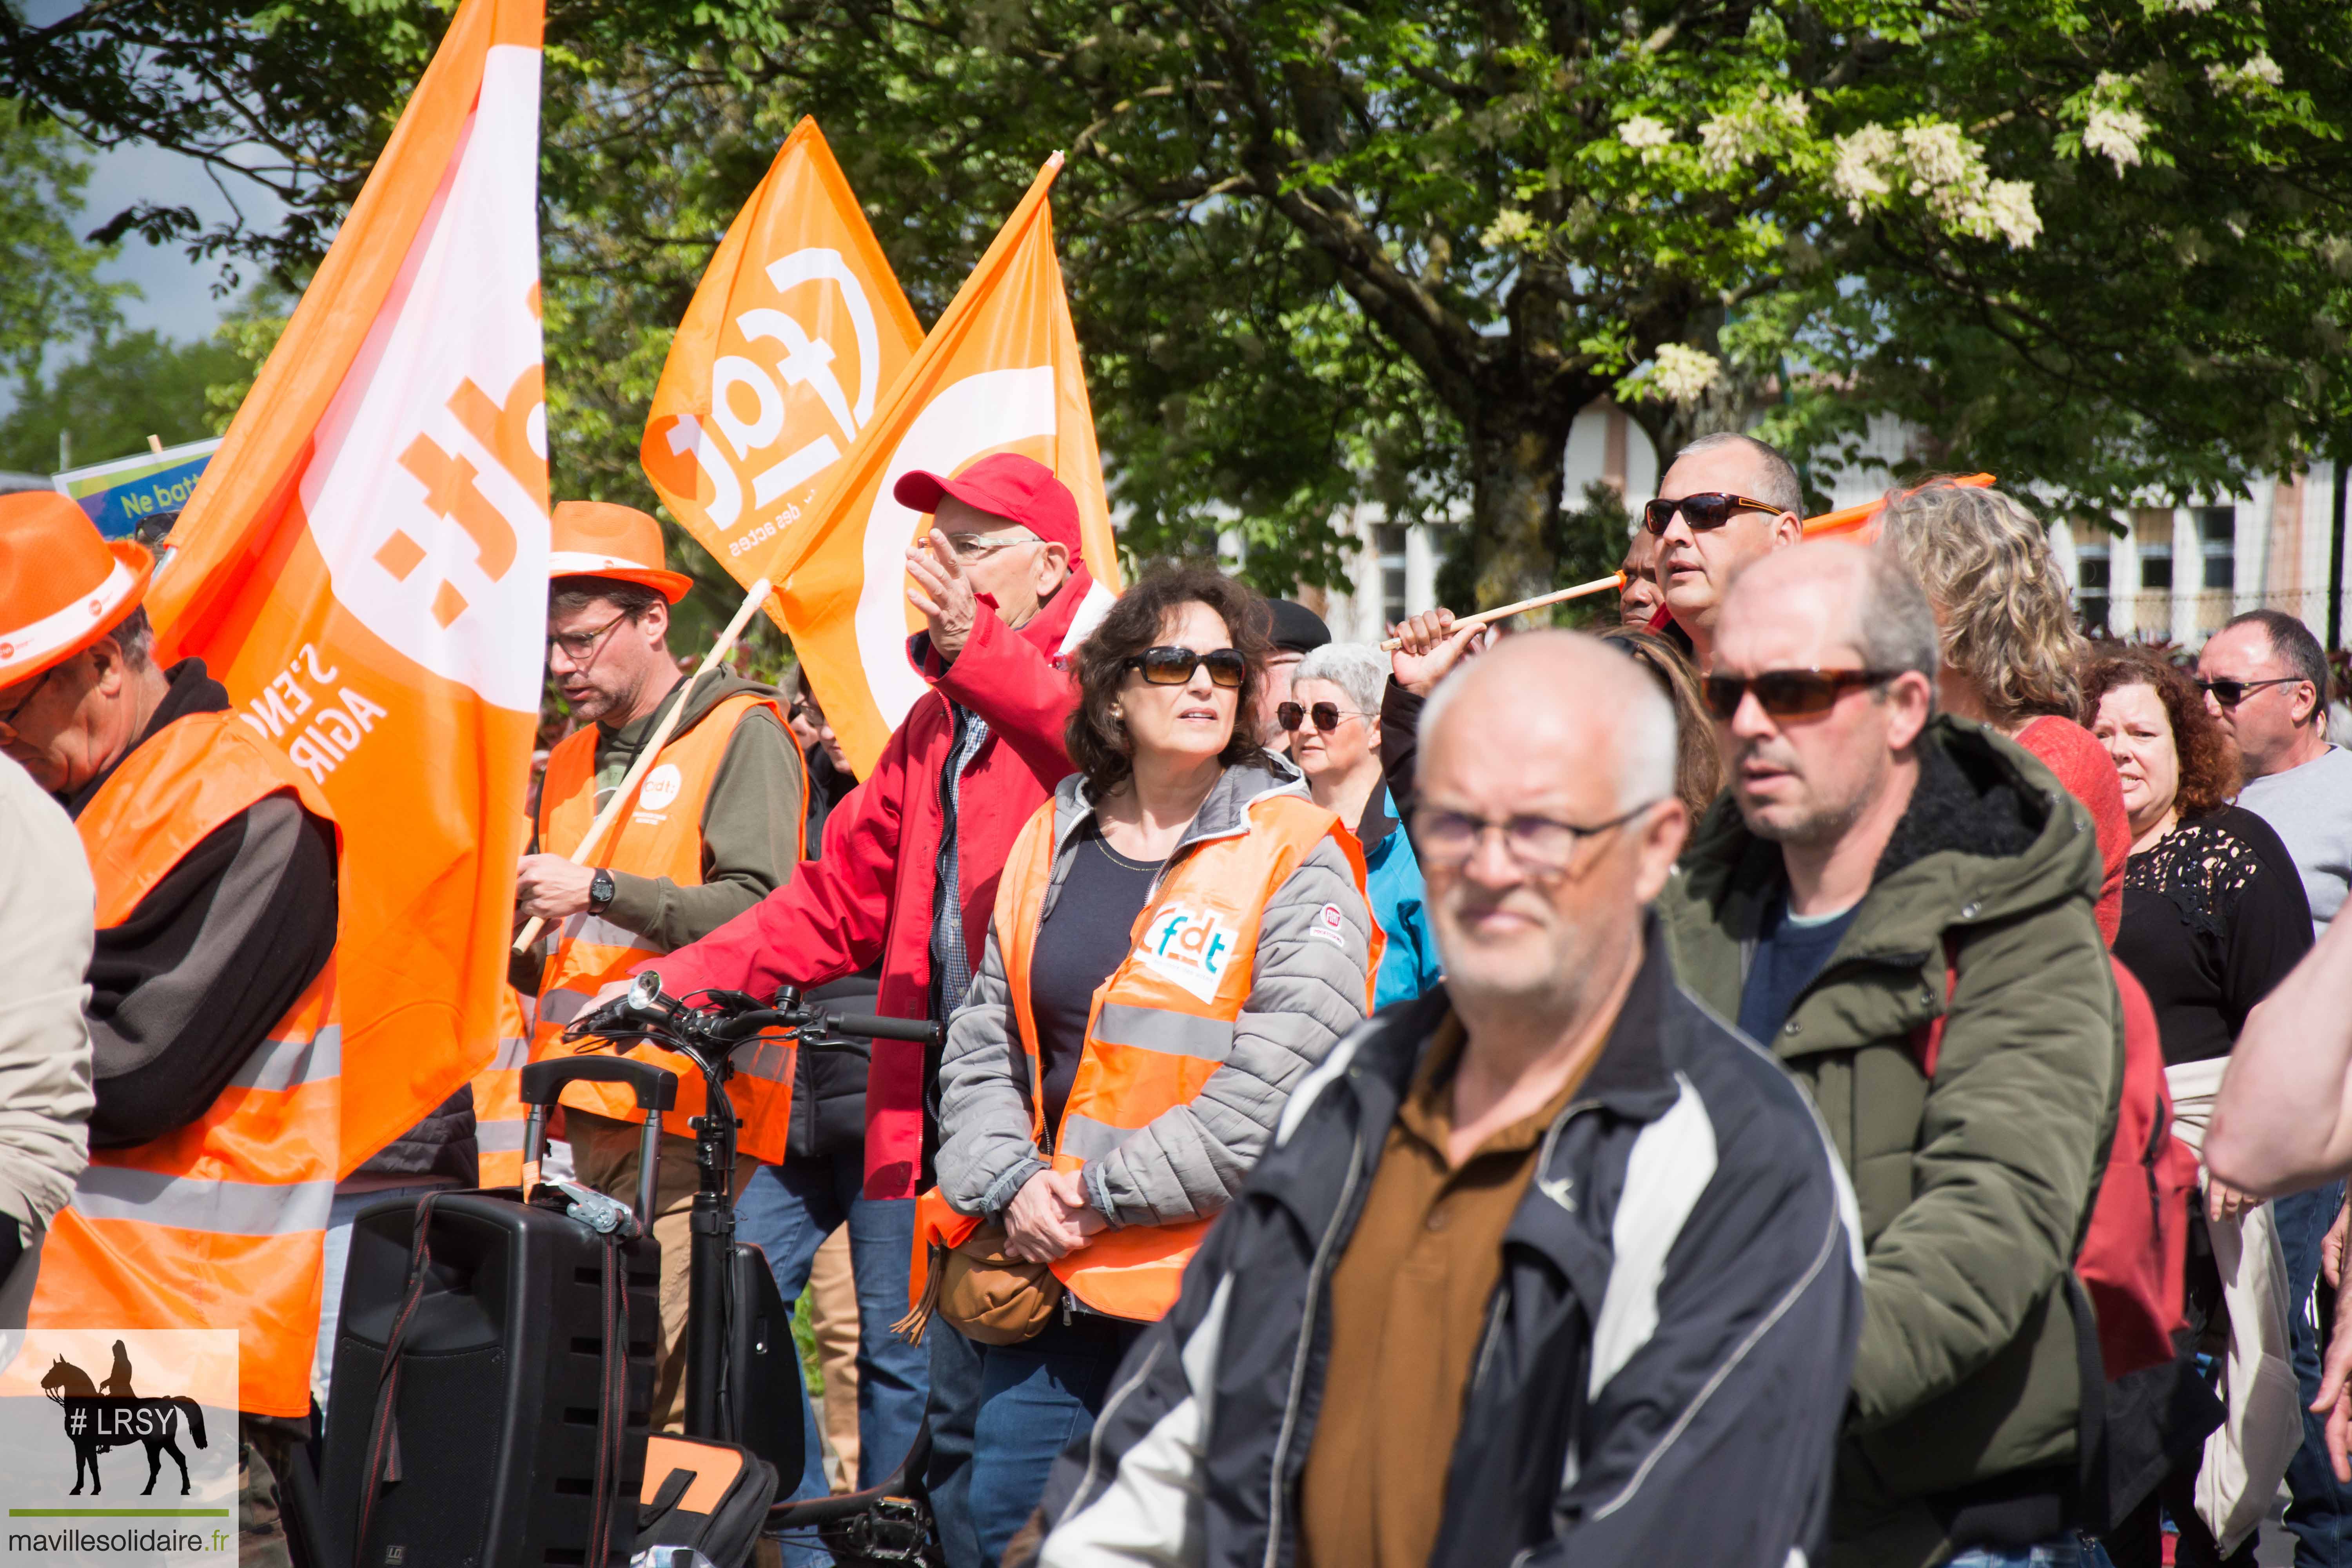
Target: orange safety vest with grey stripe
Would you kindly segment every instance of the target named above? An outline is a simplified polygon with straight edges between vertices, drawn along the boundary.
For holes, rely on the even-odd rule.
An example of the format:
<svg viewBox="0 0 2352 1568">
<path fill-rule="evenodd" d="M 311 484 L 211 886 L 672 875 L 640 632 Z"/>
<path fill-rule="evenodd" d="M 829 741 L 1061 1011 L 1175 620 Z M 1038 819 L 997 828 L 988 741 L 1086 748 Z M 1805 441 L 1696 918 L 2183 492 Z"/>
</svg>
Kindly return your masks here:
<svg viewBox="0 0 2352 1568">
<path fill-rule="evenodd" d="M 1263 795 L 1247 807 L 1244 830 L 1195 843 L 1161 873 L 1132 926 L 1129 953 L 1094 993 L 1086 1038 L 1063 1117 L 1047 1140 L 1030 969 L 1055 856 L 1055 803 L 1049 799 L 1025 826 L 1005 866 L 992 919 L 1032 1088 L 1033 1135 L 1056 1171 L 1074 1172 L 1116 1150 L 1125 1139 L 1170 1109 L 1192 1101 L 1231 1055 L 1237 1019 L 1251 995 L 1262 912 L 1302 862 L 1328 837 L 1346 851 L 1360 895 L 1366 874 L 1361 850 L 1334 816 L 1301 795 L 1285 792 Z M 1141 1321 L 1161 1319 L 1178 1298 L 1182 1274 L 1210 1221 L 1109 1228 L 1050 1267 L 1078 1301 L 1101 1313 Z M 923 1298 L 931 1241 L 957 1246 L 979 1226 L 978 1218 L 955 1213 L 935 1187 L 919 1199 L 909 1300 Z M 1364 997 L 1368 1011 L 1382 940 L 1375 925 Z"/>
<path fill-rule="evenodd" d="M 513 1187 L 520 1184 L 526 1109 L 520 1098 L 520 1071 L 530 1058 L 530 1017 L 536 1007 L 535 998 L 522 995 L 510 986 L 501 985 L 497 1014 L 498 1043 L 493 1059 L 470 1080 L 475 1110 L 478 1154 L 478 1184 L 483 1187 Z"/>
<path fill-rule="evenodd" d="M 334 1192 L 340 1133 L 340 1032 L 332 959 L 197 1121 L 143 1145 L 92 1152 L 69 1206 L 57 1216 L 42 1252 L 29 1321 L 34 1328 L 237 1329 L 240 1410 L 294 1418 L 309 1414 L 313 1349 L 320 1316 L 323 1239 Z M 76 819 L 96 879 L 98 927 L 118 926 L 196 843 L 267 796 L 289 792 L 315 816 L 332 822 L 334 814 L 308 777 L 226 712 L 184 715 L 131 752 Z"/>
<path fill-rule="evenodd" d="M 716 704 L 699 721 L 666 745 L 591 865 L 688 886 L 700 885 L 703 872 L 702 815 L 708 794 L 737 726 L 755 709 L 764 708 L 782 721 L 772 699 L 740 692 Z M 611 1050 L 602 1040 L 564 1040 L 562 1031 L 604 985 L 664 952 L 641 934 L 603 917 L 581 912 L 566 918 L 560 926 L 537 999 L 530 1060 Z M 729 1095 L 740 1122 L 739 1151 L 771 1164 L 784 1160 L 788 1137 L 794 1058 L 790 1044 L 764 1039 L 738 1048 Z M 541 847 L 577 845 L 596 815 L 593 760 L 597 729 L 590 725 L 559 742 L 549 756 L 538 823 Z M 677 1108 L 665 1125 L 680 1133 L 706 1107 L 704 1082 L 698 1068 L 683 1056 L 639 1043 L 630 1053 L 678 1075 Z M 630 1089 L 617 1084 L 574 1082 L 563 1089 L 563 1104 L 615 1120 L 643 1121 Z M 795 826 L 794 864 L 804 851 L 805 816 Z"/>
</svg>

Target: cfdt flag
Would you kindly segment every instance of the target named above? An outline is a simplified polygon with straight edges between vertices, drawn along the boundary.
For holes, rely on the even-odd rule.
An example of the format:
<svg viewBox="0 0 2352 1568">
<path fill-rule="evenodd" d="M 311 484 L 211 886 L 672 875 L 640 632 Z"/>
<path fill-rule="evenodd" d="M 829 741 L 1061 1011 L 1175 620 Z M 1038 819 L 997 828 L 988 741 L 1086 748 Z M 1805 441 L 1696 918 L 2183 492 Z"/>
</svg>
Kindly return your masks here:
<svg viewBox="0 0 2352 1568">
<path fill-rule="evenodd" d="M 147 602 L 169 657 L 202 656 L 254 731 L 274 742 L 327 794 L 347 847 L 338 956 L 343 1034 L 341 1172 L 349 1173 L 462 1086 L 493 1052 L 541 673 L 549 523 L 535 213 L 542 0 L 464 0 L 342 227 L 171 537 L 173 551 Z"/>
<path fill-rule="evenodd" d="M 997 451 L 1019 451 L 1050 467 L 1078 500 L 1085 557 L 1103 605 L 1081 611 L 1077 626 L 1089 628 L 1118 585 L 1118 564 L 1079 351 L 1054 247 L 1047 193 L 1063 159 L 1049 161 L 835 474 L 810 523 L 786 539 L 770 572 L 780 583 L 784 620 L 830 721 L 861 777 L 874 766 L 891 731 L 927 688 L 906 657 L 905 638 L 922 623 L 907 604 L 904 557 L 923 521 L 891 493 L 900 475 L 917 469 L 952 474 Z"/>
<path fill-rule="evenodd" d="M 641 464 L 669 511 L 747 587 L 766 575 L 781 544 L 811 517 L 824 482 L 868 424 L 922 341 L 922 331 L 815 121 L 803 117 L 716 251 L 673 340 L 641 443 Z M 782 619 L 773 595 L 767 607 Z"/>
</svg>

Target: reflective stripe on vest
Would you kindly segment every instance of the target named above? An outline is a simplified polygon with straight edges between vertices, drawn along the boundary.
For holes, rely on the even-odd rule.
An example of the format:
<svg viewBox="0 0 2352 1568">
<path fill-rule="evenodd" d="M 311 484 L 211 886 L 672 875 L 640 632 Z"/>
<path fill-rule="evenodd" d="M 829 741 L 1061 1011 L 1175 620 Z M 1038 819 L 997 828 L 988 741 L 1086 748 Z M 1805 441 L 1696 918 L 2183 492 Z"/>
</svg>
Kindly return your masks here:
<svg viewBox="0 0 2352 1568">
<path fill-rule="evenodd" d="M 738 725 L 753 710 L 763 707 L 782 720 L 772 699 L 740 692 L 723 700 L 665 747 L 593 864 L 614 870 L 698 887 L 703 881 L 702 814 L 710 786 Z M 532 1035 L 531 1059 L 611 1049 L 599 1041 L 566 1042 L 562 1032 L 605 985 L 660 952 L 646 937 L 605 917 L 583 912 L 563 921 L 542 976 Z M 793 1055 L 789 1046 L 767 1044 L 739 1050 L 729 1095 L 741 1123 L 740 1151 L 772 1164 L 784 1159 L 789 1132 Z M 559 852 L 583 837 L 595 815 L 594 752 L 598 731 L 593 724 L 559 742 L 549 756 L 539 821 L 539 845 Z M 665 1115 L 665 1130 L 682 1134 L 706 1104 L 699 1069 L 683 1057 L 640 1044 L 630 1053 L 678 1074 L 677 1110 Z M 574 1083 L 564 1089 L 563 1104 L 617 1120 L 641 1121 L 632 1091 L 621 1085 Z M 805 815 L 796 828 L 794 863 L 804 847 Z M 799 764 L 797 748 L 785 747 Z"/>
<path fill-rule="evenodd" d="M 501 987 L 498 1016 L 499 1042 L 493 1059 L 471 1079 L 478 1141 L 478 1184 L 483 1187 L 516 1187 L 521 1181 L 526 1109 L 520 1099 L 520 1070 L 530 1060 L 531 1001 L 509 987 Z"/>
<path fill-rule="evenodd" d="M 57 1216 L 43 1250 L 29 1320 L 37 1327 L 171 1329 L 236 1328 L 239 1334 L 239 1409 L 290 1418 L 306 1415 L 320 1302 L 323 1236 L 333 1197 L 340 1123 L 341 1038 L 331 961 L 196 1121 L 141 1146 L 93 1152 L 69 1205 Z M 176 720 L 126 757 L 76 820 L 98 884 L 98 924 L 118 926 L 195 843 L 268 795 L 292 793 L 311 814 L 331 823 L 334 815 L 307 777 L 227 713 L 201 713 Z"/>
<path fill-rule="evenodd" d="M 1328 838 L 1348 854 L 1360 895 L 1365 875 L 1360 852 L 1335 817 L 1301 795 L 1284 790 L 1262 796 L 1249 805 L 1244 830 L 1192 845 L 1160 874 L 1132 928 L 1129 954 L 1096 991 L 1087 1031 L 1064 1115 L 1050 1144 L 1053 1168 L 1068 1173 L 1108 1155 L 1165 1111 L 1192 1100 L 1231 1054 L 1236 1019 L 1249 999 L 1262 911 L 1304 860 Z M 1100 1312 L 1133 1320 L 1158 1320 L 1175 1303 L 1182 1273 L 1209 1221 L 1112 1228 L 1051 1266 L 1077 1300 Z M 1029 972 L 1053 868 L 1055 803 L 1049 800 L 1026 825 L 1005 865 L 992 921 L 1032 1087 L 1033 1137 L 1047 1148 Z M 919 1208 L 911 1296 L 920 1298 L 932 1239 L 954 1245 L 973 1227 L 933 1195 Z M 1368 1009 L 1380 952 L 1377 930 L 1365 981 Z"/>
</svg>

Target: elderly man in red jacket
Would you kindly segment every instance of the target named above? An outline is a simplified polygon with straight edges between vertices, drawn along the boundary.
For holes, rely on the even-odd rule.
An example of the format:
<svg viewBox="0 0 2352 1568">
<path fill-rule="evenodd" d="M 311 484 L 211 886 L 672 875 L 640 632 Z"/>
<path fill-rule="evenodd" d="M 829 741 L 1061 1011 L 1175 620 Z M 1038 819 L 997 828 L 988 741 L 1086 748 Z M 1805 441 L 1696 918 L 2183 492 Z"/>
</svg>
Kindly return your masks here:
<svg viewBox="0 0 2352 1568">
<path fill-rule="evenodd" d="M 909 658 L 933 687 L 893 734 L 871 775 L 836 806 L 825 824 L 821 857 L 744 915 L 655 963 L 671 994 L 718 986 L 765 995 L 784 982 L 812 987 L 880 962 L 879 1013 L 945 1021 L 962 999 L 981 956 L 1001 868 L 1022 826 L 1069 771 L 1063 728 L 1077 697 L 1066 661 L 1111 601 L 1082 564 L 1076 500 L 1046 467 L 1019 455 L 987 458 L 952 479 L 919 470 L 900 478 L 893 492 L 903 505 L 934 514 L 931 532 L 908 553 L 909 598 L 929 625 L 909 642 Z M 935 1066 L 917 1046 L 875 1041 L 866 1097 L 866 1198 L 907 1202 L 910 1252 L 912 1200 L 923 1180 L 927 1099 Z"/>
</svg>

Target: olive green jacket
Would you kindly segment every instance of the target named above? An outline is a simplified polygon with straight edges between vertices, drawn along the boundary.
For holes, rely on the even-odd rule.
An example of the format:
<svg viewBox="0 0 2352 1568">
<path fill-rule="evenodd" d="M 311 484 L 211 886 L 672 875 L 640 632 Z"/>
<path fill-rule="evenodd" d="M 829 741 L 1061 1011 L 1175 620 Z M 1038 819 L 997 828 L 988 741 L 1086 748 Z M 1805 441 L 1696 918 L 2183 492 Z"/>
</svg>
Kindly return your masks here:
<svg viewBox="0 0 2352 1568">
<path fill-rule="evenodd" d="M 1811 1097 L 1853 1183 L 1867 1257 L 1864 1310 L 1832 1523 L 1836 1559 L 1885 1563 L 1934 1562 L 1948 1549 L 1941 1525 L 1958 1489 L 2067 1475 L 2075 1462 L 2080 1380 L 2066 1283 L 2115 1127 L 2124 1049 L 2116 990 L 2092 910 L 2103 869 L 2088 813 L 2025 751 L 1974 724 L 1937 718 L 1922 738 L 1919 781 L 1851 928 L 1769 1046 Z M 1735 1017 L 1759 922 L 1783 878 L 1780 847 L 1749 834 L 1727 795 L 1704 818 L 1659 904 L 1685 986 L 1726 1018 Z M 1920 1070 L 1925 1025 L 1948 1014 L 1933 1083 Z"/>
</svg>

